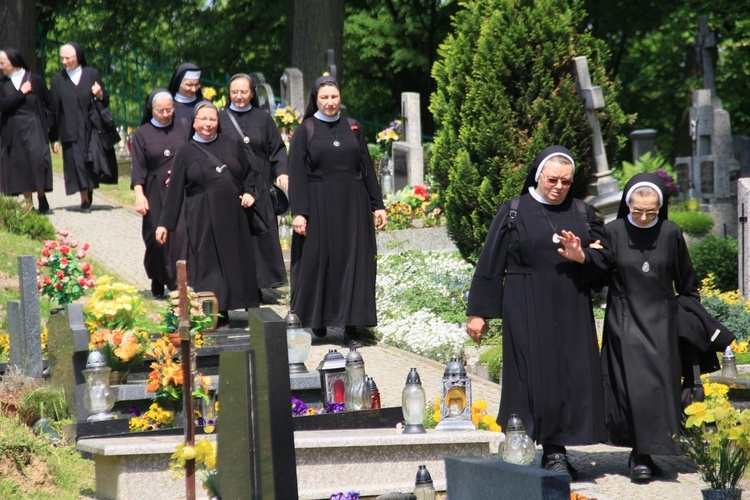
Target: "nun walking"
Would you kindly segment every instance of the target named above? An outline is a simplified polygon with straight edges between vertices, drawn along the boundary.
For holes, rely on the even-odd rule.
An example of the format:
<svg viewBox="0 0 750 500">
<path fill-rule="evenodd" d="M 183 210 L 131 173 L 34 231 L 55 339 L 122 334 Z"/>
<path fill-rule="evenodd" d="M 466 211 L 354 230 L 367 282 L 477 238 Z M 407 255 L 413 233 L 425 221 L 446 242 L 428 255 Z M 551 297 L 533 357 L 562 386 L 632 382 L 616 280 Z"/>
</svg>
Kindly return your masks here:
<svg viewBox="0 0 750 500">
<path fill-rule="evenodd" d="M 182 63 L 175 71 L 172 76 L 168 85 L 168 89 L 173 97 L 175 110 L 174 115 L 175 119 L 183 119 L 192 122 L 194 107 L 203 100 L 203 96 L 200 84 L 201 68 L 191 63 Z"/>
<path fill-rule="evenodd" d="M 151 292 L 154 297 L 162 297 L 166 288 L 176 290 L 176 262 L 187 258 L 187 239 L 184 216 L 184 210 L 180 212 L 176 226 L 169 239 L 163 245 L 156 241 L 155 234 L 167 193 L 167 181 L 177 151 L 186 144 L 193 130 L 189 122 L 174 118 L 174 103 L 171 95 L 166 89 L 160 88 L 151 92 L 145 104 L 140 128 L 134 134 L 132 140 L 132 156 L 131 185 L 135 195 L 135 209 L 142 217 L 142 235 L 145 245 L 144 267 L 151 282 Z"/>
<path fill-rule="evenodd" d="M 254 235 L 252 238 L 259 289 L 272 288 L 283 285 L 287 282 L 286 271 L 278 235 L 278 227 L 269 190 L 274 183 L 284 190 L 288 190 L 287 159 L 287 151 L 274 120 L 269 113 L 259 108 L 256 85 L 251 76 L 246 74 L 237 74 L 230 79 L 229 88 L 230 106 L 220 112 L 220 122 L 223 132 L 239 140 L 256 177 L 255 185 L 258 196 L 256 208 L 269 227 L 269 231 L 262 235 Z"/>
<path fill-rule="evenodd" d="M 54 125 L 54 109 L 51 95 L 42 77 L 30 72 L 25 60 L 17 50 L 9 48 L 0 52 L 0 69 L 4 77 L 0 80 L 0 129 L 2 129 L 2 164 L 0 186 L 4 195 L 16 196 L 22 194 L 28 204 L 33 206 L 32 193 L 37 192 L 38 212 L 45 215 L 50 208 L 45 193 L 52 191 L 53 185 L 49 141 L 49 135 Z"/>
<path fill-rule="evenodd" d="M 88 66 L 82 48 L 77 43 L 71 42 L 61 46 L 60 57 L 64 69 L 53 76 L 51 83 L 51 91 L 56 112 L 56 123 L 59 136 L 53 146 L 53 152 L 58 154 L 62 146 L 66 195 L 80 193 L 81 207 L 82 213 L 90 213 L 93 190 L 99 187 L 99 182 L 93 171 L 93 166 L 89 159 L 89 141 L 93 125 L 89 118 L 90 113 L 95 100 L 99 100 L 104 107 L 108 106 L 109 99 L 97 70 Z"/>
</svg>

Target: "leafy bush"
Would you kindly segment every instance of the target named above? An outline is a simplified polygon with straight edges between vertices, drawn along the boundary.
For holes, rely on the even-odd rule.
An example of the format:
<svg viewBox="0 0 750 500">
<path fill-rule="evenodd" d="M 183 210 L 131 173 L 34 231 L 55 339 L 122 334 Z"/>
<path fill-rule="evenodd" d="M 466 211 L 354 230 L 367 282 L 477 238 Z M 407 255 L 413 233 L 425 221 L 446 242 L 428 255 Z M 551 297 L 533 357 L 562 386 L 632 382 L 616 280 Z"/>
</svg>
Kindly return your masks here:
<svg viewBox="0 0 750 500">
<path fill-rule="evenodd" d="M 714 225 L 714 219 L 709 215 L 701 212 L 691 211 L 680 211 L 674 212 L 670 211 L 669 215 L 669 219 L 682 229 L 687 234 L 695 236 L 702 236 L 708 233 Z"/>
<path fill-rule="evenodd" d="M 670 195 L 674 194 L 678 191 L 678 187 L 673 183 L 676 174 L 673 168 L 668 162 L 666 158 L 660 155 L 653 155 L 649 151 L 633 163 L 627 162 L 623 162 L 621 170 L 613 170 L 613 174 L 618 180 L 621 189 L 623 189 L 629 180 L 635 175 L 639 173 L 655 173 L 665 181 L 665 187 Z"/>
<path fill-rule="evenodd" d="M 499 380 L 502 361 L 502 345 L 496 345 L 480 354 L 479 361 L 486 364 L 490 375 L 495 380 Z"/>
<path fill-rule="evenodd" d="M 689 247 L 690 256 L 694 267 L 697 279 L 702 282 L 710 273 L 714 275 L 716 288 L 722 291 L 729 291 L 738 289 L 738 249 L 737 240 L 729 237 L 725 238 L 719 238 L 709 232 L 700 242 Z"/>
<path fill-rule="evenodd" d="M 0 199 L 0 227 L 13 234 L 24 235 L 36 240 L 54 239 L 56 237 L 54 228 L 48 218 L 35 212 L 33 207 L 15 198 L 2 196 Z"/>
<path fill-rule="evenodd" d="M 711 274 L 702 281 L 701 291 L 701 302 L 709 313 L 724 324 L 737 338 L 738 342 L 750 338 L 750 302 L 743 298 L 737 289 L 729 291 L 722 291 L 717 288 L 715 277 Z"/>
</svg>

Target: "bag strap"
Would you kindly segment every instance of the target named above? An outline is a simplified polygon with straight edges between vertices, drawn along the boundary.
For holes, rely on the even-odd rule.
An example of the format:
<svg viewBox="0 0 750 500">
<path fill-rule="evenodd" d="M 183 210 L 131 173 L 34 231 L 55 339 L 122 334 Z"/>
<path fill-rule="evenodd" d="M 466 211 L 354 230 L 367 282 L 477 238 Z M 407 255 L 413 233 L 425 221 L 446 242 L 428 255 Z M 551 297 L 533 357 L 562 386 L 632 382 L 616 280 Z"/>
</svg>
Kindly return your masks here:
<svg viewBox="0 0 750 500">
<path fill-rule="evenodd" d="M 242 130 L 232 112 L 228 110 L 227 113 L 232 123 L 240 136 L 241 139 L 245 139 L 243 138 L 247 136 L 246 135 Z"/>
<path fill-rule="evenodd" d="M 199 150 L 212 162 L 213 162 L 218 173 L 223 173 L 226 169 L 229 173 L 229 177 L 237 189 L 239 190 L 240 194 L 243 193 L 243 189 L 241 185 L 235 177 L 231 172 L 229 172 L 228 167 L 223 163 L 214 155 L 202 146 L 196 141 L 194 139 L 190 139 L 189 143 L 196 147 Z"/>
<path fill-rule="evenodd" d="M 509 220 L 508 225 L 510 229 L 515 229 L 516 223 L 516 218 L 518 213 L 518 209 L 520 197 L 516 196 L 510 200 L 510 205 Z"/>
</svg>

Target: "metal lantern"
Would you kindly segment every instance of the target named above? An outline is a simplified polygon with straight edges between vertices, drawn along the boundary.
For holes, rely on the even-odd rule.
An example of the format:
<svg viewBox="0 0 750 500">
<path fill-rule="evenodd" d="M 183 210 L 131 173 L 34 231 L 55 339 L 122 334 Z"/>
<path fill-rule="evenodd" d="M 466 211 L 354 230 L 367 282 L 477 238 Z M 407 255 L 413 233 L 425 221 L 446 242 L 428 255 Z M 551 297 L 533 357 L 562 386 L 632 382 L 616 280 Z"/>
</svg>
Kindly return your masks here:
<svg viewBox="0 0 750 500">
<path fill-rule="evenodd" d="M 416 368 L 411 368 L 406 380 L 405 386 L 402 392 L 402 409 L 405 425 L 404 434 L 419 433 L 426 433 L 423 423 L 426 404 L 426 396 L 418 373 Z"/>
<path fill-rule="evenodd" d="M 109 384 L 109 376 L 111 369 L 106 366 L 103 355 L 98 349 L 93 349 L 87 357 L 86 369 L 82 370 L 85 379 L 86 387 L 84 391 L 83 402 L 85 408 L 90 414 L 86 421 L 97 421 L 113 419 L 114 415 L 108 412 L 114 407 L 114 395 Z"/>
<path fill-rule="evenodd" d="M 335 403 L 339 404 L 345 402 L 345 394 L 346 380 L 345 365 L 346 361 L 343 355 L 333 348 L 325 356 L 316 369 L 319 371 L 321 379 L 321 388 L 323 392 L 324 399 L 324 403 Z"/>
<path fill-rule="evenodd" d="M 441 383 L 441 418 L 436 430 L 446 431 L 463 430 L 476 430 L 472 420 L 472 405 L 471 382 L 467 375 L 464 366 L 454 356 L 446 366 Z"/>
<path fill-rule="evenodd" d="M 285 317 L 288 354 L 289 373 L 308 373 L 305 363 L 311 351 L 311 334 L 301 327 L 301 323 L 298 317 L 291 309 Z"/>
<path fill-rule="evenodd" d="M 534 443 L 526 433 L 522 421 L 516 414 L 512 414 L 508 422 L 506 429 L 505 441 L 500 444 L 498 452 L 499 458 L 506 462 L 521 465 L 529 465 L 533 462 L 535 454 L 535 447 Z"/>
</svg>

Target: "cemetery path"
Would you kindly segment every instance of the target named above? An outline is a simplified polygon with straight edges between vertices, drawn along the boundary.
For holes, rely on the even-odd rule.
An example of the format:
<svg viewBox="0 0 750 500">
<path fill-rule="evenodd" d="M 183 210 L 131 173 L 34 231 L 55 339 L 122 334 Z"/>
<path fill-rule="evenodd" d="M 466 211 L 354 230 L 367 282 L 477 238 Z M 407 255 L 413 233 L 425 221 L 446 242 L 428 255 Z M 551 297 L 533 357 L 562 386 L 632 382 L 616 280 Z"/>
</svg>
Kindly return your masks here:
<svg viewBox="0 0 750 500">
<path fill-rule="evenodd" d="M 96 260 L 144 292 L 149 294 L 150 284 L 142 265 L 144 247 L 141 236 L 140 216 L 133 210 L 107 198 L 96 191 L 91 213 L 86 215 L 80 211 L 78 194 L 68 196 L 64 195 L 62 175 L 55 175 L 56 191 L 47 194 L 51 209 L 49 217 L 56 229 L 68 228 L 77 240 L 90 242 L 90 253 Z M 582 480 L 572 484 L 571 491 L 600 500 L 616 500 L 630 498 L 699 499 L 704 485 L 690 461 L 680 457 L 656 457 L 656 462 L 666 471 L 666 477 L 644 484 L 630 483 L 627 464 L 630 450 L 603 445 L 568 448 L 571 461 L 579 471 Z M 365 346 L 359 349 L 365 361 L 368 375 L 372 376 L 379 387 L 383 406 L 400 406 L 402 390 L 410 367 L 417 368 L 429 400 L 437 396 L 444 365 L 387 345 L 378 344 Z M 341 329 L 330 329 L 326 338 L 313 338 L 312 352 L 307 363 L 308 370 L 313 370 L 330 348 L 345 352 Z M 499 407 L 500 385 L 472 376 L 472 392 L 474 400 L 483 399 L 487 401 L 489 410 L 493 412 Z M 429 250 L 450 250 L 455 249 L 446 237 L 433 232 L 429 238 L 413 238 L 414 245 L 426 244 Z M 403 244 L 391 245 L 388 239 L 379 238 L 380 252 L 404 250 Z M 242 322 L 244 313 L 237 311 L 231 314 L 232 323 Z M 286 307 L 280 304 L 270 306 L 282 317 L 286 314 Z"/>
</svg>

